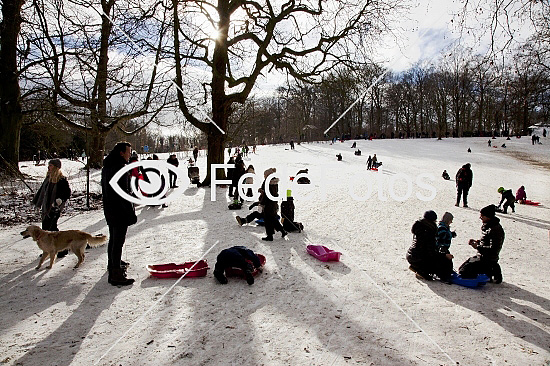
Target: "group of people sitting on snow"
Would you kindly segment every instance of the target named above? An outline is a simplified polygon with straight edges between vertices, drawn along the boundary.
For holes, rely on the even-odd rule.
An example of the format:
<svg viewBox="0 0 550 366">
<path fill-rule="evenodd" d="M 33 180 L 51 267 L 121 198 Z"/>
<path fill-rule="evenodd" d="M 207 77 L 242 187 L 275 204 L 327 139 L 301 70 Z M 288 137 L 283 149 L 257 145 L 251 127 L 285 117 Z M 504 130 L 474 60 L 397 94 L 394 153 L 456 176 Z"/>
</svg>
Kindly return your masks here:
<svg viewBox="0 0 550 366">
<path fill-rule="evenodd" d="M 453 220 L 453 215 L 447 211 L 437 225 L 437 214 L 431 210 L 425 212 L 423 218 L 414 223 L 411 230 L 414 236 L 412 244 L 408 250 L 406 258 L 410 265 L 409 269 L 415 272 L 417 276 L 430 281 L 436 278 L 444 282 L 451 283 L 453 272 L 453 256 L 450 252 L 451 239 L 456 237 L 456 233 L 450 230 L 450 226 Z M 499 255 L 505 236 L 504 230 L 500 224 L 500 219 L 495 215 L 497 208 L 494 204 L 480 209 L 481 228 L 482 234 L 480 240 L 469 239 L 468 243 L 473 249 L 477 250 L 477 254 L 466 260 L 459 268 L 459 275 L 463 278 L 475 278 L 480 274 L 486 274 L 491 281 L 498 284 L 502 282 L 502 274 L 499 262 Z"/>
</svg>

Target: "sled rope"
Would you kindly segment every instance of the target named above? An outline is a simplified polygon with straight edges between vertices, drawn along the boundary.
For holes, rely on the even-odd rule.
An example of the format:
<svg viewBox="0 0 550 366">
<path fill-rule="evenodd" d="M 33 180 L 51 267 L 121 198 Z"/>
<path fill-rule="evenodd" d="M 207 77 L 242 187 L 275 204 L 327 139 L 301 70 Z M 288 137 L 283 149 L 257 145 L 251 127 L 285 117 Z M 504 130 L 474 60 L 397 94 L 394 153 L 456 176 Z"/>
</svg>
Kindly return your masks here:
<svg viewBox="0 0 550 366">
<path fill-rule="evenodd" d="M 131 332 L 137 325 L 142 323 L 145 318 L 164 298 L 187 274 L 191 272 L 198 262 L 204 259 L 204 258 L 220 241 L 218 240 L 201 256 L 199 260 L 194 263 L 189 269 L 156 301 L 152 304 L 146 312 L 141 315 L 138 319 L 133 322 L 132 326 L 121 335 L 107 350 L 103 355 L 94 362 L 94 365 L 98 365 L 101 360 L 123 339 L 125 338 L 127 334 Z"/>
</svg>

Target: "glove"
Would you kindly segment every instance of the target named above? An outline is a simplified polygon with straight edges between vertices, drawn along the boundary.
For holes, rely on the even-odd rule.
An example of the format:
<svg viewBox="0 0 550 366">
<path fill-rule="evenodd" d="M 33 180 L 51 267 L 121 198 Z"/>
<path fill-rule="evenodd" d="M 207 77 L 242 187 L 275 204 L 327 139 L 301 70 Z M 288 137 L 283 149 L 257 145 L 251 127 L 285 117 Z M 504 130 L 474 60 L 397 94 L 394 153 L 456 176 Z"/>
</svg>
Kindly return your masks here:
<svg viewBox="0 0 550 366">
<path fill-rule="evenodd" d="M 60 206 L 62 204 L 62 200 L 59 198 L 58 197 L 55 201 L 55 205 L 58 206 Z"/>
<path fill-rule="evenodd" d="M 452 239 L 453 237 L 454 239 L 457 235 L 455 231 L 451 232 Z"/>
</svg>

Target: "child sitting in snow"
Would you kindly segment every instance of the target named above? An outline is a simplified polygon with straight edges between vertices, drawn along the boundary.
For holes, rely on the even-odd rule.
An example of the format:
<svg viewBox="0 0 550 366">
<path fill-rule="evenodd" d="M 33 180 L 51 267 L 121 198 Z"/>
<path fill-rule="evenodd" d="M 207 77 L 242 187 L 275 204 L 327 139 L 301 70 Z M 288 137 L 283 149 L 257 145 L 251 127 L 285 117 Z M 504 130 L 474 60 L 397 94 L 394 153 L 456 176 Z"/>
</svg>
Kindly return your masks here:
<svg viewBox="0 0 550 366">
<path fill-rule="evenodd" d="M 456 237 L 456 232 L 451 232 L 450 227 L 453 220 L 453 215 L 446 211 L 438 225 L 436 241 L 436 245 L 439 252 L 447 254 L 450 253 L 450 247 L 452 238 Z"/>
<path fill-rule="evenodd" d="M 281 213 L 282 217 L 281 219 L 283 227 L 286 231 L 291 232 L 296 231 L 301 232 L 303 229 L 303 224 L 299 222 L 294 222 L 294 213 L 295 209 L 293 197 L 291 195 L 291 190 L 287 190 L 287 199 L 281 203 Z"/>
<path fill-rule="evenodd" d="M 341 154 L 337 154 L 336 156 L 338 161 L 342 161 L 342 155 Z"/>
<path fill-rule="evenodd" d="M 502 187 L 498 187 L 498 191 L 502 196 L 501 200 L 498 206 L 497 207 L 498 210 L 504 201 L 504 205 L 502 211 L 505 215 L 507 212 L 507 208 L 510 207 L 512 208 L 512 212 L 515 212 L 515 198 L 513 194 L 511 189 L 507 190 L 506 190 Z"/>
<path fill-rule="evenodd" d="M 516 197 L 515 198 L 518 203 L 523 204 L 524 204 L 526 199 L 526 194 L 524 186 L 522 186 L 517 190 L 516 195 Z"/>
<path fill-rule="evenodd" d="M 444 170 L 442 174 L 443 179 L 448 180 L 450 180 L 450 177 L 446 170 Z"/>
</svg>

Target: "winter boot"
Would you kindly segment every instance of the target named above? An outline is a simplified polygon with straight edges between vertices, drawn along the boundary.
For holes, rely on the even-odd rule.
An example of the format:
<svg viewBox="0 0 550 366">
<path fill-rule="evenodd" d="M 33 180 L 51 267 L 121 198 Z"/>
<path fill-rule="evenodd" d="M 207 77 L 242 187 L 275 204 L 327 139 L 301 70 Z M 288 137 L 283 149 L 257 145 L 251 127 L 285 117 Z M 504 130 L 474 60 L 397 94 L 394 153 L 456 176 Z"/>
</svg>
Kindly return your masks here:
<svg viewBox="0 0 550 366">
<path fill-rule="evenodd" d="M 61 258 L 65 257 L 68 253 L 68 249 L 66 249 L 57 253 L 57 258 Z"/>
<path fill-rule="evenodd" d="M 111 285 L 116 286 L 127 286 L 133 284 L 135 280 L 126 277 L 126 273 L 124 269 L 120 268 L 114 268 L 109 270 L 109 276 L 108 281 Z"/>
<path fill-rule="evenodd" d="M 273 241 L 273 236 L 271 235 L 267 235 L 267 236 L 262 238 L 262 240 L 267 241 Z"/>
<path fill-rule="evenodd" d="M 223 273 L 224 272 L 214 271 L 214 276 L 218 281 L 221 284 L 226 284 L 229 282 Z"/>
<path fill-rule="evenodd" d="M 244 223 L 242 218 L 238 216 L 236 216 L 236 219 L 239 225 L 242 226 Z"/>
<path fill-rule="evenodd" d="M 284 230 L 283 229 L 281 236 L 283 238 L 285 238 L 288 234 L 288 232 Z"/>
</svg>

